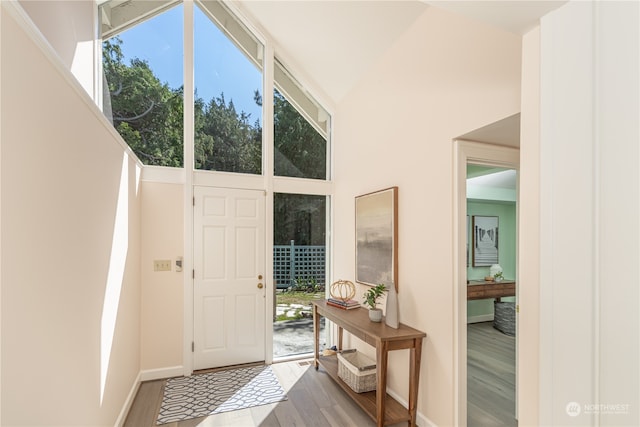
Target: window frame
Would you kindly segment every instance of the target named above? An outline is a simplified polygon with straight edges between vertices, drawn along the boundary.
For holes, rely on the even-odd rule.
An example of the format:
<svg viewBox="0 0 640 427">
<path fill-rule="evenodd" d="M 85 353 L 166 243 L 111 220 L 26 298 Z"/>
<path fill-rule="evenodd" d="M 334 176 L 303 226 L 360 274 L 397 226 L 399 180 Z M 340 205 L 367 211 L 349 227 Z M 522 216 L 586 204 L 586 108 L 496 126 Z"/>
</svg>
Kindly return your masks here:
<svg viewBox="0 0 640 427">
<path fill-rule="evenodd" d="M 198 7 L 210 17 L 218 27 L 243 54 L 262 70 L 263 81 L 262 86 L 263 105 L 262 110 L 262 174 L 247 178 L 244 173 L 202 170 L 195 169 L 193 154 L 194 145 L 193 106 L 193 74 L 194 70 L 193 51 L 193 18 L 194 10 L 190 7 L 183 7 L 184 21 L 183 29 L 184 57 L 183 77 L 184 85 L 184 150 L 182 167 L 150 166 L 154 170 L 147 173 L 143 172 L 143 179 L 146 174 L 148 179 L 174 182 L 186 174 L 179 172 L 168 172 L 173 169 L 188 170 L 194 177 L 193 181 L 204 184 L 223 181 L 226 186 L 236 182 L 239 188 L 255 187 L 259 181 L 269 180 L 280 189 L 306 187 L 311 187 L 311 194 L 332 194 L 332 188 L 329 184 L 332 180 L 332 114 L 314 94 L 312 85 L 302 83 L 296 76 L 294 68 L 287 65 L 286 60 L 275 52 L 273 42 L 254 26 L 235 5 L 217 0 L 195 0 L 190 2 L 179 0 L 166 0 L 163 4 L 147 8 L 143 14 L 135 17 L 104 33 L 102 29 L 105 12 L 104 8 L 109 6 L 109 1 L 101 3 L 97 9 L 100 32 L 97 42 L 102 43 L 104 35 L 110 38 L 163 12 L 180 3 L 184 5 L 191 3 L 194 8 Z M 273 110 L 273 91 L 275 87 L 291 104 L 326 140 L 326 170 L 325 179 L 316 179 L 280 176 L 275 176 L 273 168 L 274 159 Z M 220 17 L 214 15 L 207 5 L 213 5 L 231 16 L 256 41 L 262 45 L 262 67 L 257 63 L 233 34 L 233 30 L 229 30 L 220 24 Z M 300 96 L 305 96 L 307 102 L 314 105 L 327 116 L 324 130 L 309 113 L 309 108 L 305 108 L 299 100 Z M 293 84 L 288 86 L 279 83 L 276 74 L 284 74 Z M 102 55 L 97 55 L 97 68 L 102 72 Z M 163 178 L 159 169 L 167 169 L 167 177 Z M 201 174 L 214 175 L 209 179 Z M 292 91 L 300 91 L 293 96 Z"/>
<path fill-rule="evenodd" d="M 197 185 L 243 189 L 256 189 L 266 191 L 265 246 L 273 247 L 273 212 L 274 192 L 316 195 L 327 197 L 326 230 L 326 272 L 327 282 L 332 277 L 333 265 L 333 211 L 334 200 L 332 133 L 332 111 L 326 108 L 317 95 L 321 94 L 292 67 L 287 65 L 286 56 L 278 55 L 278 59 L 314 100 L 324 107 L 328 114 L 326 153 L 326 180 L 274 176 L 274 144 L 273 95 L 274 91 L 275 43 L 249 21 L 233 2 L 224 4 L 264 46 L 263 71 L 262 175 L 253 175 L 225 172 L 195 170 L 194 165 L 194 83 L 193 76 L 194 54 L 193 50 L 194 36 L 194 13 L 195 1 L 183 1 L 183 29 L 184 56 L 183 65 L 184 91 L 184 109 L 183 168 L 176 168 L 157 166 L 142 166 L 140 177 L 142 181 L 183 185 L 184 238 L 183 245 L 183 268 L 186 273 L 193 269 L 193 188 Z M 182 373 L 189 376 L 193 371 L 193 359 L 191 349 L 193 338 L 193 290 L 191 274 L 184 274 Z M 273 333 L 269 307 L 273 307 L 274 297 L 273 292 L 267 292 L 265 325 L 267 329 L 266 362 L 270 364 L 273 360 L 272 337 Z M 267 287 L 273 286 L 273 254 L 269 255 L 267 250 L 266 269 L 265 274 Z M 96 55 L 99 66 L 101 70 L 101 55 Z"/>
<path fill-rule="evenodd" d="M 235 46 L 249 62 L 257 68 L 262 77 L 261 90 L 265 89 L 265 80 L 264 76 L 265 70 L 265 43 L 255 35 L 253 31 L 243 22 L 222 2 L 215 0 L 194 0 L 193 19 L 195 21 L 195 12 L 198 8 L 222 34 Z M 264 132 L 265 110 L 263 105 L 261 109 L 262 137 L 260 151 L 261 158 L 260 167 L 260 173 L 252 173 L 196 168 L 194 151 L 193 168 L 194 172 L 233 174 L 228 178 L 236 177 L 240 180 L 244 180 L 241 176 L 247 175 L 254 176 L 265 176 L 265 163 L 264 158 L 266 154 Z M 195 52 L 195 23 L 192 30 L 193 40 L 192 50 L 194 57 L 190 64 L 185 63 L 185 70 L 193 80 L 195 98 L 195 77 L 196 73 Z M 223 17 L 217 16 L 211 7 L 215 7 L 218 13 L 225 15 Z M 193 148 L 195 151 L 195 128 L 193 138 Z M 252 46 L 256 52 L 251 54 Z"/>
</svg>

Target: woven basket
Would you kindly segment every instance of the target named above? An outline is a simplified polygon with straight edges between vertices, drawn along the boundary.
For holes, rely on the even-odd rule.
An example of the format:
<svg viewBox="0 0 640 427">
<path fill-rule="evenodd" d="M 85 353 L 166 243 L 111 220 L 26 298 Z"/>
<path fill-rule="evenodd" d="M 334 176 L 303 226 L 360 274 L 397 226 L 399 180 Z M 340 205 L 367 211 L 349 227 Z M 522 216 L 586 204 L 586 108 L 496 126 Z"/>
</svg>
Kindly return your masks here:
<svg viewBox="0 0 640 427">
<path fill-rule="evenodd" d="M 516 332 L 515 328 L 516 324 L 515 303 L 513 302 L 494 302 L 494 322 L 493 324 L 494 328 L 509 336 L 515 336 Z"/>
<path fill-rule="evenodd" d="M 377 371 L 375 362 L 354 349 L 350 350 L 345 350 L 337 354 L 338 360 L 338 376 L 353 390 L 357 393 L 362 393 L 374 390 L 376 389 L 377 379 L 376 373 Z"/>
</svg>

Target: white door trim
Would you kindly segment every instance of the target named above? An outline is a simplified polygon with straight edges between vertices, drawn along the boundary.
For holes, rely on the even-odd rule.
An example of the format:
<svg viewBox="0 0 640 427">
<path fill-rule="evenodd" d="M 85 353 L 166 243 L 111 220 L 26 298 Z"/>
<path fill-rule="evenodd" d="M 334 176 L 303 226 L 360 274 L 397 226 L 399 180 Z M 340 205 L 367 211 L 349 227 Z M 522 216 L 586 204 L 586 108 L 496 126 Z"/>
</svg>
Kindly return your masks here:
<svg viewBox="0 0 640 427">
<path fill-rule="evenodd" d="M 466 185 L 467 163 L 482 164 L 504 167 L 514 169 L 519 169 L 519 149 L 470 141 L 454 140 L 453 145 L 454 152 L 453 177 L 453 209 L 454 217 L 453 237 L 454 317 L 454 425 L 461 426 L 467 426 L 467 333 L 466 262 L 466 225 L 467 208 Z M 516 283 L 518 283 L 517 276 L 518 269 L 516 264 Z M 518 358 L 516 349 L 516 364 Z"/>
</svg>

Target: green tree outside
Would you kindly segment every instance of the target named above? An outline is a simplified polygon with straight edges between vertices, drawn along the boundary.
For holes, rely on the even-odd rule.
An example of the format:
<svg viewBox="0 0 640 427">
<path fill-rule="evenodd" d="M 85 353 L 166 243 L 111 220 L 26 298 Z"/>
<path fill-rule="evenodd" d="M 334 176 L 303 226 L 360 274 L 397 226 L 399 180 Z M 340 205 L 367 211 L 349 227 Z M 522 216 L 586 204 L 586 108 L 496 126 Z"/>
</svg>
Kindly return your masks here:
<svg viewBox="0 0 640 427">
<path fill-rule="evenodd" d="M 104 71 L 107 82 L 114 127 L 144 164 L 161 166 L 184 167 L 183 163 L 183 87 L 171 88 L 155 75 L 147 62 L 136 58 L 125 64 L 120 41 L 118 37 L 103 42 Z M 207 101 L 196 95 L 194 104 L 195 132 L 194 139 L 195 169 L 254 174 L 262 174 L 262 127 L 257 119 L 252 125 L 249 114 L 236 110 L 233 100 L 227 100 L 222 94 Z M 280 92 L 274 91 L 275 175 L 281 176 L 326 179 L 326 141 L 288 101 Z M 277 194 L 274 200 L 275 244 L 288 244 L 294 239 L 298 245 L 325 245 L 326 197 L 294 194 Z M 253 94 L 256 104 L 262 106 L 262 97 L 257 89 Z"/>
<path fill-rule="evenodd" d="M 116 37 L 103 43 L 103 64 L 111 105 L 113 124 L 116 129 L 144 164 L 177 167 L 183 167 L 183 88 L 172 89 L 157 78 L 146 61 L 134 58 L 129 65 L 124 64 L 121 47 L 122 41 Z"/>
</svg>

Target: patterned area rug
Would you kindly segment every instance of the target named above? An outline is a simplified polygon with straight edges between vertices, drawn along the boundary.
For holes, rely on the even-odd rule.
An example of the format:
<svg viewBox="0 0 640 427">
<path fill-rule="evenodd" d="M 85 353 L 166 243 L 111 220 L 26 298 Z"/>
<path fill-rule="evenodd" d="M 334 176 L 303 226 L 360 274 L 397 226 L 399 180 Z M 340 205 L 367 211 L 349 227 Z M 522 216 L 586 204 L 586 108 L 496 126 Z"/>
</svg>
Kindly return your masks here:
<svg viewBox="0 0 640 427">
<path fill-rule="evenodd" d="M 257 366 L 216 372 L 169 379 L 165 385 L 163 398 L 157 421 L 157 425 L 176 422 L 199 417 L 287 400 L 287 397 L 270 366 Z"/>
</svg>

